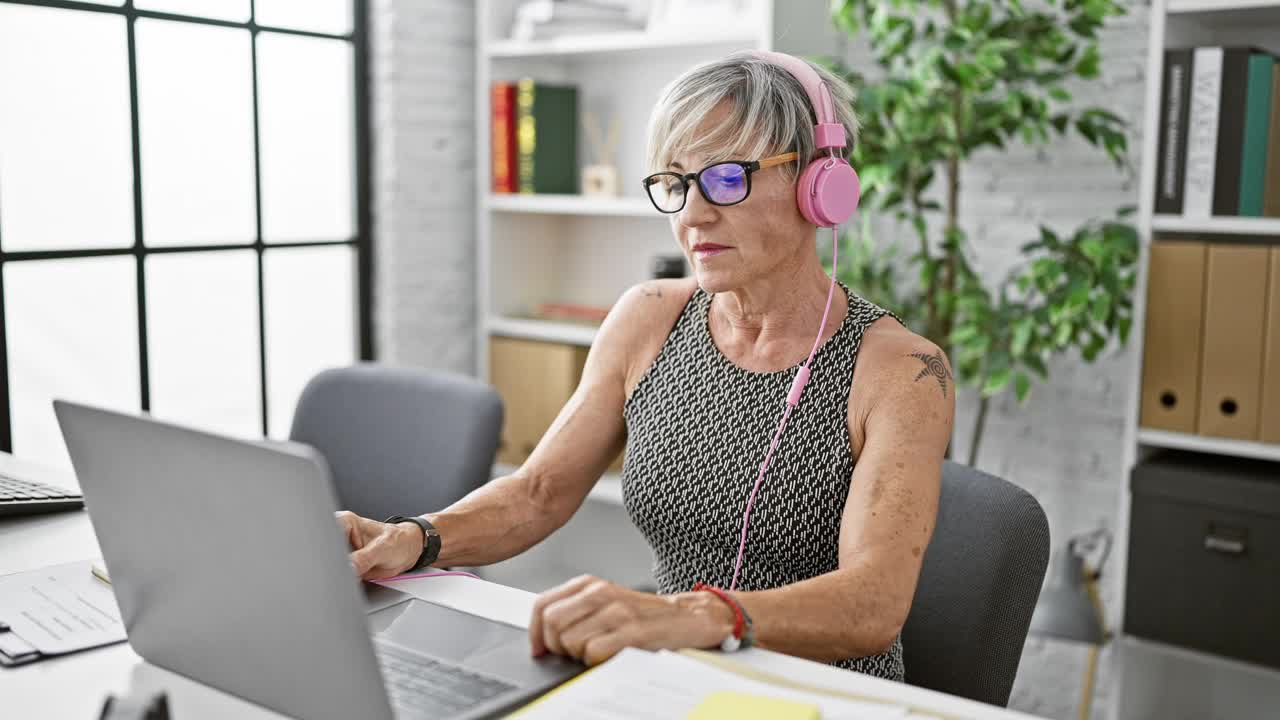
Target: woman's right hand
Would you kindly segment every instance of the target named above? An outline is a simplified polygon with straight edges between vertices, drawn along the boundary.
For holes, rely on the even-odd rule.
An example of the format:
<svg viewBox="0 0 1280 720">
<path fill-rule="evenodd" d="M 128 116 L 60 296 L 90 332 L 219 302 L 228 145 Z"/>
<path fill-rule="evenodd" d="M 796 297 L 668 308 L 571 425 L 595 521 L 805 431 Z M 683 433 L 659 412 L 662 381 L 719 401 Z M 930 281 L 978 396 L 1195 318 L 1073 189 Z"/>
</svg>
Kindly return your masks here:
<svg viewBox="0 0 1280 720">
<path fill-rule="evenodd" d="M 340 511 L 335 514 L 339 525 L 343 528 L 352 551 L 350 555 L 351 564 L 361 579 L 371 581 L 397 576 L 416 564 L 423 551 L 424 540 L 421 528 L 414 523 L 387 524 L 359 516 L 349 511 Z"/>
</svg>

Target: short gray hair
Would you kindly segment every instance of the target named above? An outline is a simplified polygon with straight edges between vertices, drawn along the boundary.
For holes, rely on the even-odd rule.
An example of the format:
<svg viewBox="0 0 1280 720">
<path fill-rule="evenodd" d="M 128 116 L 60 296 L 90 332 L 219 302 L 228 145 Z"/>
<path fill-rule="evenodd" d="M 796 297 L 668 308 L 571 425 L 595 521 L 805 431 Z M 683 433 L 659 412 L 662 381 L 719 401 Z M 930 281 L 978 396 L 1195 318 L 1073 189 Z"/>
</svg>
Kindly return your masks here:
<svg viewBox="0 0 1280 720">
<path fill-rule="evenodd" d="M 786 70 L 745 50 L 690 68 L 666 86 L 650 116 L 646 154 L 647 174 L 666 170 L 674 158 L 686 152 L 707 155 L 709 160 L 739 159 L 754 160 L 791 151 L 799 153 L 796 163 L 781 166 L 793 181 L 815 155 L 814 126 L 816 118 L 808 96 L 800 82 Z M 844 126 L 847 144 L 841 153 L 846 159 L 858 137 L 858 122 L 852 107 L 854 91 L 845 80 L 805 59 L 830 88 L 837 120 Z M 729 100 L 729 110 L 723 121 L 706 134 L 695 137 L 695 130 L 722 101 Z"/>
</svg>

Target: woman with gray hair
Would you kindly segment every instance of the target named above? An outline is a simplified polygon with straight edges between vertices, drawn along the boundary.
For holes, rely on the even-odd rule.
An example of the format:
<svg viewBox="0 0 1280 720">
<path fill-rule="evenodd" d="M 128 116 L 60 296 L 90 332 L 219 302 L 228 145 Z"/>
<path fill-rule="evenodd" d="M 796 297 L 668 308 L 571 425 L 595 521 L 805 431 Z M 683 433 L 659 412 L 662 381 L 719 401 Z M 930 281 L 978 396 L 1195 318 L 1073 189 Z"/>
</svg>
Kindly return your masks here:
<svg viewBox="0 0 1280 720">
<path fill-rule="evenodd" d="M 628 513 L 654 549 L 658 594 L 640 592 L 589 576 L 578 577 L 539 596 L 529 628 L 532 653 L 553 652 L 598 664 L 629 645 L 649 649 L 760 646 L 900 681 L 905 676 L 900 637 L 935 520 L 943 455 L 951 433 L 955 405 L 949 366 L 940 349 L 825 274 L 813 236 L 823 207 L 804 209 L 809 164 L 844 165 L 835 137 L 857 138 L 849 86 L 824 69 L 777 54 L 743 52 L 692 68 L 666 87 L 650 119 L 645 187 L 656 209 L 669 215 L 673 236 L 695 271 L 692 278 L 653 281 L 629 289 L 616 304 L 592 344 L 580 385 L 524 465 L 440 512 L 384 523 L 339 513 L 353 547 L 352 562 L 364 579 L 388 578 L 418 564 L 482 565 L 507 559 L 531 547 L 567 522 L 624 445 L 623 495 Z M 827 86 L 815 111 L 812 89 Z"/>
</svg>

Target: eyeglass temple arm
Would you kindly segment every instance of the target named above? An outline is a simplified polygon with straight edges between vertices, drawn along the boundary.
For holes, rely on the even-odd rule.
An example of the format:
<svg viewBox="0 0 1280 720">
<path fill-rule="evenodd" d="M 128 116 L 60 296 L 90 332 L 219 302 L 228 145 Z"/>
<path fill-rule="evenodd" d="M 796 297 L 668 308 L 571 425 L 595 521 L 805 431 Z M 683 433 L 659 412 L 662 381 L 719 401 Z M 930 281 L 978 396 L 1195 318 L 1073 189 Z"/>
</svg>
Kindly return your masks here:
<svg viewBox="0 0 1280 720">
<path fill-rule="evenodd" d="M 761 160 L 758 164 L 758 169 L 763 169 L 795 160 L 798 156 L 798 153 L 793 151 Z"/>
</svg>

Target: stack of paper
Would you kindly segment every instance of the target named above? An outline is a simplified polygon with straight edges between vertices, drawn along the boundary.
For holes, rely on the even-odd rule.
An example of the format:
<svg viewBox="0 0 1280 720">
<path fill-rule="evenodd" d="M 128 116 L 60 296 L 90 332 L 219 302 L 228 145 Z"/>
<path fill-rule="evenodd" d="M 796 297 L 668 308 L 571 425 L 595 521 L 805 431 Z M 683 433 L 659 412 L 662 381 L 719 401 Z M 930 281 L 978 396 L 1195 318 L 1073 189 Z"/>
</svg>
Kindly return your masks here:
<svg viewBox="0 0 1280 720">
<path fill-rule="evenodd" d="M 908 708 L 887 703 L 859 702 L 788 689 L 746 678 L 669 651 L 651 652 L 628 648 L 615 657 L 512 715 L 519 720 L 627 720 L 633 718 L 685 718 L 698 710 L 697 718 L 711 718 L 700 705 L 711 696 L 718 693 L 748 694 L 781 701 L 792 701 L 797 712 L 793 717 L 806 717 L 802 708 L 816 706 L 819 716 L 825 720 L 899 720 L 909 717 Z M 712 707 L 725 705 L 713 702 L 706 705 Z M 771 706 L 761 703 L 762 712 Z"/>
</svg>

